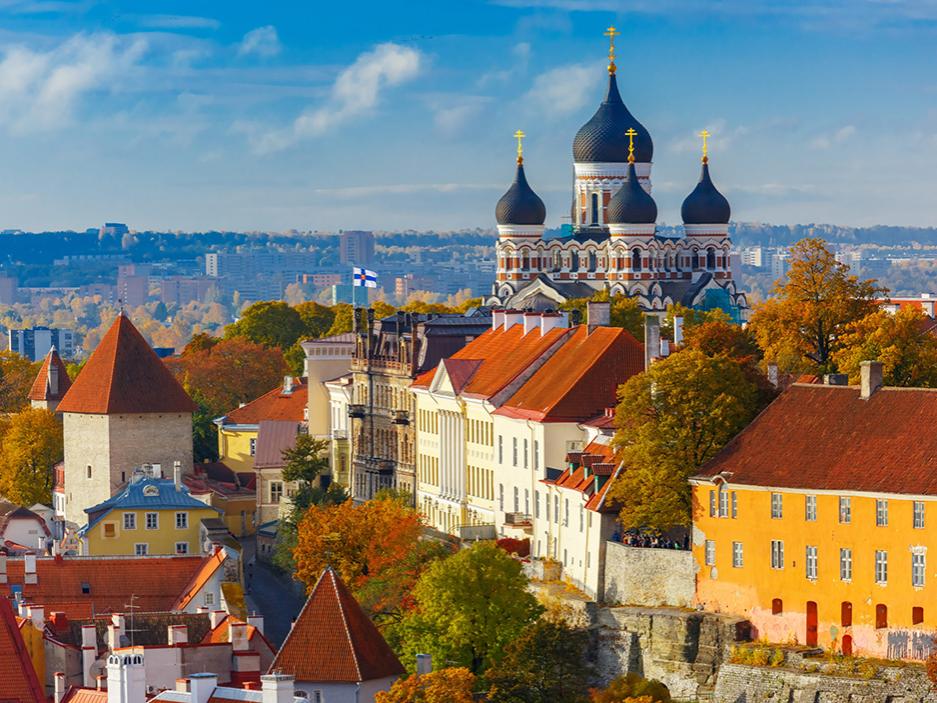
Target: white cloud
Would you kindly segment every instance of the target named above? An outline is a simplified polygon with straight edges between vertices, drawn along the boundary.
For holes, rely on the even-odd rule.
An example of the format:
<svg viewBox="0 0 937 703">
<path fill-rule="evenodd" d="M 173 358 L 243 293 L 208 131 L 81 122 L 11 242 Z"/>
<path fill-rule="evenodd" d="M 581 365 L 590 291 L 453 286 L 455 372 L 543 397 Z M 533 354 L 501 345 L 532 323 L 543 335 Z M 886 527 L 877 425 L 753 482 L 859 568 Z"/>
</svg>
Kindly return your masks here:
<svg viewBox="0 0 937 703">
<path fill-rule="evenodd" d="M 822 134 L 818 136 L 810 142 L 810 146 L 814 149 L 821 150 L 827 150 L 831 148 L 835 145 L 842 144 L 853 136 L 857 130 L 853 125 L 846 125 L 828 134 Z"/>
<path fill-rule="evenodd" d="M 157 29 L 216 29 L 220 27 L 220 22 L 213 18 L 197 16 L 181 15 L 169 15 L 155 14 L 153 15 L 144 15 L 138 18 L 138 22 L 142 27 Z"/>
<path fill-rule="evenodd" d="M 342 70 L 331 87 L 329 96 L 325 103 L 300 115 L 289 128 L 259 133 L 255 128 L 241 124 L 234 126 L 235 131 L 247 133 L 256 152 L 267 153 L 282 150 L 302 139 L 321 136 L 347 120 L 367 114 L 377 106 L 385 89 L 399 85 L 411 80 L 419 74 L 424 58 L 419 50 L 392 43 L 384 43 L 358 56 L 354 63 Z"/>
<path fill-rule="evenodd" d="M 579 64 L 557 67 L 537 76 L 532 87 L 524 97 L 526 102 L 547 115 L 561 115 L 580 110 L 583 104 L 589 104 L 602 77 L 593 65 Z"/>
<path fill-rule="evenodd" d="M 0 63 L 0 121 L 21 132 L 57 129 L 69 121 L 77 105 L 86 94 L 100 90 L 112 91 L 118 89 L 121 81 L 134 71 L 148 46 L 142 39 L 127 40 L 110 33 L 77 34 L 57 47 L 47 51 L 35 51 L 25 46 L 15 46 L 6 50 Z"/>
<path fill-rule="evenodd" d="M 266 25 L 252 30 L 245 34 L 238 48 L 238 55 L 243 56 L 255 55 L 263 58 L 267 58 L 275 56 L 281 52 L 281 45 L 276 28 L 272 25 Z"/>
</svg>

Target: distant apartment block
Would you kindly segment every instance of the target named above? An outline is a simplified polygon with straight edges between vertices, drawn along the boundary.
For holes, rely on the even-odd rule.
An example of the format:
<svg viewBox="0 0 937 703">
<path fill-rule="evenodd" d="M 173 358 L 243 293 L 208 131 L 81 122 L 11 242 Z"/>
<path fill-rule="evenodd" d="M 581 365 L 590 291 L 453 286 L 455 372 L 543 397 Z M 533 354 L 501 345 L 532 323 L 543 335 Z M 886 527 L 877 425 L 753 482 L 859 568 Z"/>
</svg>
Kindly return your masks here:
<svg viewBox="0 0 937 703">
<path fill-rule="evenodd" d="M 42 360 L 54 345 L 62 358 L 70 358 L 74 356 L 74 334 L 71 330 L 59 329 L 38 326 L 28 329 L 8 329 L 8 349 L 34 361 Z"/>
<path fill-rule="evenodd" d="M 129 233 L 129 229 L 125 223 L 107 222 L 99 229 L 99 235 L 103 237 L 106 236 L 122 236 L 125 234 Z"/>
<path fill-rule="evenodd" d="M 216 287 L 217 281 L 207 277 L 195 277 L 174 276 L 159 279 L 160 293 L 160 299 L 164 304 L 182 306 L 194 301 L 204 302 L 212 289 Z"/>
<path fill-rule="evenodd" d="M 10 276 L 0 276 L 0 305 L 11 305 L 15 303 L 17 298 L 17 279 Z"/>
<path fill-rule="evenodd" d="M 149 276 L 122 276 L 118 278 L 117 287 L 118 297 L 122 305 L 126 307 L 137 307 L 143 305 L 147 301 L 149 290 Z"/>
<path fill-rule="evenodd" d="M 299 277 L 299 281 L 304 285 L 311 285 L 316 288 L 327 288 L 333 285 L 340 285 L 345 277 L 339 273 L 315 273 L 311 274 L 303 274 Z"/>
<path fill-rule="evenodd" d="M 205 254 L 205 272 L 208 277 L 219 280 L 219 291 L 228 297 L 237 291 L 242 300 L 269 300 L 282 298 L 286 286 L 299 280 L 302 275 L 319 267 L 317 252 L 272 252 L 257 250 L 255 251 L 221 252 L 210 252 Z"/>
<path fill-rule="evenodd" d="M 79 287 L 77 293 L 79 297 L 87 297 L 100 296 L 102 302 L 114 303 L 116 299 L 116 294 L 117 288 L 113 285 L 102 283 L 94 283 L 85 285 Z"/>
<path fill-rule="evenodd" d="M 340 259 L 341 263 L 349 265 L 368 266 L 374 263 L 374 234 L 369 231 L 357 231 L 351 230 L 340 233 Z"/>
<path fill-rule="evenodd" d="M 764 247 L 758 246 L 743 248 L 741 254 L 741 263 L 746 266 L 757 268 L 763 268 L 765 264 L 765 251 Z"/>
</svg>

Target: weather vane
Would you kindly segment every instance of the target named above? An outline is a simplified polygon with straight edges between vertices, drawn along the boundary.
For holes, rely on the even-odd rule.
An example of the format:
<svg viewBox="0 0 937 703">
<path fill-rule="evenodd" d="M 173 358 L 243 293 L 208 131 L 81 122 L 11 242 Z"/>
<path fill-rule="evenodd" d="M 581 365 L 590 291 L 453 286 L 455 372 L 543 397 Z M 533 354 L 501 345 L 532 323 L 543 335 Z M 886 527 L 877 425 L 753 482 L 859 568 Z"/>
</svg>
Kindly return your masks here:
<svg viewBox="0 0 937 703">
<path fill-rule="evenodd" d="M 609 61 L 608 70 L 610 74 L 615 74 L 616 70 L 615 59 L 615 37 L 621 34 L 614 26 L 610 26 L 604 33 L 604 36 L 608 37 L 610 42 L 609 53 L 608 52 Z"/>
<path fill-rule="evenodd" d="M 635 163 L 634 150 L 634 138 L 638 133 L 633 127 L 629 127 L 629 128 L 625 133 L 629 138 L 628 163 Z"/>
<path fill-rule="evenodd" d="M 708 163 L 708 145 L 707 141 L 711 134 L 705 129 L 698 133 L 698 136 L 702 138 L 702 163 Z"/>
<path fill-rule="evenodd" d="M 522 140 L 527 135 L 521 130 L 517 130 L 513 135 L 517 140 L 517 163 L 522 165 L 523 161 L 523 153 Z"/>
</svg>

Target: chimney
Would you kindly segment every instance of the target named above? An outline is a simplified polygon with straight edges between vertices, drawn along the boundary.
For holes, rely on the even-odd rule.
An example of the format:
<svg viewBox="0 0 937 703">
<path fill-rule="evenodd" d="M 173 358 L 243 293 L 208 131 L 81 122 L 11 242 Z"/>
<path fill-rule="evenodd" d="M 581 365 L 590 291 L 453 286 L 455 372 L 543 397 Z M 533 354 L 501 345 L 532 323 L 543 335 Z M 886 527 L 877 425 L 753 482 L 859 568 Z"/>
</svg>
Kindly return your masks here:
<svg viewBox="0 0 937 703">
<path fill-rule="evenodd" d="M 283 382 L 283 386 L 282 391 L 284 395 L 290 395 L 293 391 L 293 378 L 290 374 L 284 377 Z"/>
<path fill-rule="evenodd" d="M 249 646 L 248 633 L 247 634 L 248 624 L 241 622 L 230 622 L 228 629 L 229 641 L 232 646 L 232 651 L 236 652 L 248 650 Z"/>
<path fill-rule="evenodd" d="M 504 310 L 504 329 L 508 330 L 516 324 L 522 324 L 523 320 L 523 313 L 516 310 Z"/>
<path fill-rule="evenodd" d="M 190 703 L 207 703 L 213 691 L 218 685 L 218 678 L 217 674 L 211 673 L 197 673 L 189 676 Z"/>
<path fill-rule="evenodd" d="M 213 610 L 209 612 L 210 626 L 213 631 L 222 622 L 227 615 L 226 611 L 220 610 Z"/>
<path fill-rule="evenodd" d="M 116 653 L 111 653 L 107 659 L 107 703 L 146 703 L 146 674 L 142 649 L 127 650 Z"/>
<path fill-rule="evenodd" d="M 424 675 L 432 672 L 432 658 L 430 654 L 416 654 L 416 673 L 419 675 Z"/>
<path fill-rule="evenodd" d="M 252 614 L 247 617 L 248 624 L 254 626 L 260 634 L 264 634 L 264 619 L 263 615 Z"/>
<path fill-rule="evenodd" d="M 861 364 L 861 383 L 860 398 L 864 400 L 868 399 L 878 390 L 882 387 L 883 381 L 883 366 L 881 362 L 875 361 L 863 361 Z"/>
<path fill-rule="evenodd" d="M 202 614 L 209 613 L 209 610 L 207 606 L 201 605 L 196 608 L 196 613 L 198 614 Z"/>
<path fill-rule="evenodd" d="M 173 463 L 173 476 L 175 489 L 178 493 L 182 490 L 182 466 L 181 461 L 175 460 Z"/>
<path fill-rule="evenodd" d="M 772 362 L 767 365 L 767 378 L 769 382 L 773 387 L 777 388 L 779 384 L 779 369 L 777 364 Z"/>
<path fill-rule="evenodd" d="M 177 646 L 187 644 L 188 640 L 187 635 L 187 627 L 184 623 L 180 625 L 168 625 L 167 642 L 170 646 Z"/>
<path fill-rule="evenodd" d="M 684 335 L 683 332 L 683 320 L 682 316 L 675 316 L 673 319 L 673 343 L 678 346 L 682 344 Z"/>
<path fill-rule="evenodd" d="M 45 625 L 44 611 L 44 607 L 40 605 L 32 605 L 29 614 L 33 625 L 37 630 L 42 631 Z"/>
<path fill-rule="evenodd" d="M 33 585 L 38 583 L 38 580 L 36 570 L 36 560 L 37 558 L 35 554 L 26 554 L 24 557 L 24 583 L 28 585 Z"/>
<path fill-rule="evenodd" d="M 66 681 L 64 672 L 55 672 L 53 676 L 54 678 L 54 703 L 60 703 L 64 697 L 66 689 Z"/>
<path fill-rule="evenodd" d="M 544 312 L 541 316 L 541 336 L 545 335 L 551 330 L 555 328 L 566 328 L 569 326 L 567 313 L 555 312 Z"/>
<path fill-rule="evenodd" d="M 100 674 L 96 676 L 96 691 L 105 691 L 107 688 L 107 677 Z"/>
<path fill-rule="evenodd" d="M 175 691 L 179 692 L 188 693 L 189 691 L 189 682 L 188 678 L 177 678 L 175 684 Z"/>
<path fill-rule="evenodd" d="M 659 352 L 660 346 L 660 330 L 659 319 L 656 315 L 648 315 L 645 315 L 644 335 L 645 359 L 645 370 L 649 369 L 652 362 L 655 357 L 655 353 Z"/>
<path fill-rule="evenodd" d="M 95 684 L 94 676 L 92 672 L 97 656 L 96 629 L 94 625 L 81 625 L 81 632 L 82 644 L 81 648 L 83 681 L 83 686 L 87 688 L 92 688 Z"/>
<path fill-rule="evenodd" d="M 492 330 L 496 331 L 504 325 L 504 314 L 505 314 L 503 310 L 492 310 Z"/>
<path fill-rule="evenodd" d="M 611 306 L 610 302 L 603 302 L 589 301 L 587 304 L 587 326 L 590 333 L 599 326 L 610 326 L 611 322 L 610 318 L 611 310 Z"/>
<path fill-rule="evenodd" d="M 113 651 L 121 646 L 121 638 L 125 633 L 125 619 L 123 615 L 119 613 L 113 613 L 111 617 L 111 622 L 108 626 L 107 630 L 108 636 L 108 648 Z"/>
<path fill-rule="evenodd" d="M 530 332 L 536 329 L 541 329 L 541 314 L 537 312 L 525 312 L 523 315 L 523 333 L 525 336 Z"/>
<path fill-rule="evenodd" d="M 274 673 L 261 676 L 262 703 L 293 703 L 294 691 L 294 677 L 289 675 L 278 673 Z"/>
</svg>

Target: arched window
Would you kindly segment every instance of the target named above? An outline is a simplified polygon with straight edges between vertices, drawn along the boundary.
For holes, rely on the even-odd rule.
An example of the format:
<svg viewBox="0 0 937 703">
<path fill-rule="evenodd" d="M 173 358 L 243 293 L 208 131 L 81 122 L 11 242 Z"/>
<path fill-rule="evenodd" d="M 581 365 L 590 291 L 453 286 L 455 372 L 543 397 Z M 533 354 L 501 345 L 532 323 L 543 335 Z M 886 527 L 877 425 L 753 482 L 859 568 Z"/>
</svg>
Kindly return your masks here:
<svg viewBox="0 0 937 703">
<path fill-rule="evenodd" d="M 716 265 L 716 259 L 715 252 L 714 248 L 710 247 L 707 251 L 706 258 L 706 265 L 707 269 L 711 271 L 715 269 Z"/>
<path fill-rule="evenodd" d="M 772 614 L 777 615 L 783 613 L 783 604 L 782 599 L 778 598 L 774 598 L 772 601 Z"/>
<path fill-rule="evenodd" d="M 570 253 L 570 271 L 579 271 L 579 252 L 574 251 Z"/>
<path fill-rule="evenodd" d="M 522 270 L 527 271 L 530 269 L 530 261 L 529 250 L 525 249 L 520 253 L 522 253 L 521 266 Z"/>
<path fill-rule="evenodd" d="M 632 260 L 631 267 L 633 271 L 641 271 L 642 265 L 641 253 L 638 249 L 634 249 L 631 256 Z"/>
<path fill-rule="evenodd" d="M 597 259 L 596 255 L 594 251 L 588 251 L 588 271 L 592 272 L 596 270 L 597 266 Z"/>
<path fill-rule="evenodd" d="M 875 612 L 876 614 L 875 618 L 876 622 L 876 629 L 886 629 L 888 626 L 888 621 L 887 606 L 884 604 L 877 604 Z"/>
<path fill-rule="evenodd" d="M 852 606 L 851 602 L 845 601 L 841 603 L 841 625 L 844 627 L 848 627 L 852 625 Z"/>
<path fill-rule="evenodd" d="M 560 251 L 553 251 L 553 271 L 559 271 L 562 267 L 562 259 Z"/>
<path fill-rule="evenodd" d="M 595 225 L 599 224 L 599 194 L 594 192 L 591 196 L 591 224 Z"/>
</svg>

